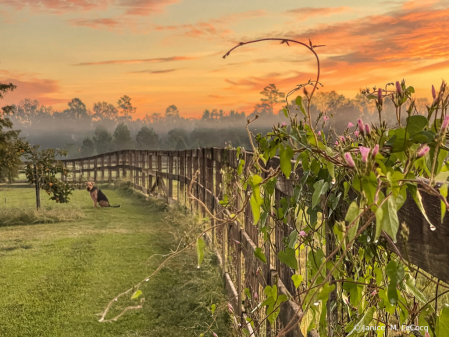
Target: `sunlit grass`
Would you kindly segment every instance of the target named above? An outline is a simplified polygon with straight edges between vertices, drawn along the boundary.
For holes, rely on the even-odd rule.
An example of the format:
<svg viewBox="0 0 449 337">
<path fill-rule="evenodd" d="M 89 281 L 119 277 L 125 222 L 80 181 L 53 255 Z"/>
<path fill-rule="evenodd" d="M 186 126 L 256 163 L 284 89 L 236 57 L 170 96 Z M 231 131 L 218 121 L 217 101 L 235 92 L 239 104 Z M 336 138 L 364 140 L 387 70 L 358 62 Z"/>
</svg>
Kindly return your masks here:
<svg viewBox="0 0 449 337">
<path fill-rule="evenodd" d="M 169 264 L 141 288 L 145 301 L 143 309 L 128 312 L 115 323 L 98 323 L 99 315 L 112 298 L 139 282 L 152 272 L 163 259 L 163 255 L 176 248 L 185 231 L 194 225 L 194 219 L 175 209 L 166 210 L 166 205 L 157 201 L 145 201 L 144 197 L 136 198 L 131 191 L 104 189 L 112 204 L 123 204 L 119 209 L 94 209 L 88 193 L 83 190 L 74 192 L 70 205 L 55 204 L 43 196 L 42 205 L 58 212 L 68 212 L 73 209 L 84 217 L 68 222 L 64 220 L 42 224 L 0 226 L 0 318 L 0 336 L 194 336 L 207 330 L 206 324 L 213 321 L 209 308 L 215 302 L 220 310 L 219 316 L 212 329 L 220 336 L 229 336 L 224 292 L 215 257 L 208 253 L 201 268 L 196 268 L 197 260 L 195 250 L 191 249 Z M 34 190 L 29 189 L 0 190 L 0 212 L 10 214 L 21 209 L 34 209 Z M 127 298 L 117 301 L 107 318 L 111 318 L 128 305 L 136 305 L 137 301 Z"/>
</svg>

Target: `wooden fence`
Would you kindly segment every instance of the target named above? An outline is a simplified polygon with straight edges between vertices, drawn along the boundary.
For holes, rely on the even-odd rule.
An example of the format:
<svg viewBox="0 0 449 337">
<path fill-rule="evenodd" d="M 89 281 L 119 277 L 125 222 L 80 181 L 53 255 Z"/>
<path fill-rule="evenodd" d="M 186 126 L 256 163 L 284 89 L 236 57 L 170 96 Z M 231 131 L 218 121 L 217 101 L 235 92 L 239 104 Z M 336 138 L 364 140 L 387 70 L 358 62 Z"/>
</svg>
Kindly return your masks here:
<svg viewBox="0 0 449 337">
<path fill-rule="evenodd" d="M 238 164 L 235 150 L 215 148 L 202 148 L 193 150 L 177 151 L 150 151 L 128 150 L 114 152 L 81 159 L 62 161 L 71 170 L 74 183 L 89 180 L 99 181 L 111 181 L 122 177 L 130 180 L 134 188 L 146 193 L 181 202 L 204 215 L 204 210 L 196 203 L 190 203 L 187 199 L 187 189 L 192 180 L 192 176 L 199 170 L 199 177 L 193 185 L 193 194 L 218 216 L 224 211 L 219 203 L 221 196 L 222 169 L 226 167 L 237 169 Z M 263 240 L 259 240 L 258 228 L 253 225 L 250 205 L 240 219 L 241 225 L 237 222 L 210 231 L 210 242 L 216 251 L 232 306 L 239 317 L 245 322 L 245 310 L 242 304 L 245 287 L 252 295 L 256 293 L 263 300 L 263 288 L 276 282 L 280 291 L 288 296 L 295 294 L 295 288 L 291 278 L 295 271 L 280 262 L 276 255 L 268 245 L 263 246 Z M 431 221 L 437 228 L 433 232 L 410 195 L 399 213 L 400 223 L 406 222 L 410 232 L 408 242 L 398 241 L 397 245 L 403 255 L 412 263 L 440 280 L 449 283 L 449 218 L 446 216 L 444 223 L 440 224 L 440 202 L 436 197 L 422 192 L 424 206 Z M 296 303 L 290 300 L 282 305 L 277 325 L 284 326 L 299 311 Z M 282 176 L 277 179 L 275 197 L 277 204 L 283 196 L 293 196 L 293 184 Z M 283 249 L 283 239 L 295 229 L 284 224 L 283 228 L 277 225 L 271 241 L 277 250 Z M 263 250 L 267 258 L 266 265 L 254 257 L 254 251 L 258 246 Z M 262 329 L 267 337 L 272 335 L 271 326 L 265 323 Z M 276 167 L 280 164 L 276 157 L 268 162 L 267 166 Z M 300 329 L 289 332 L 289 336 L 302 336 Z M 246 153 L 246 163 L 250 162 L 251 153 Z M 300 274 L 308 274 L 303 268 Z M 211 226 L 215 226 L 212 219 Z"/>
</svg>

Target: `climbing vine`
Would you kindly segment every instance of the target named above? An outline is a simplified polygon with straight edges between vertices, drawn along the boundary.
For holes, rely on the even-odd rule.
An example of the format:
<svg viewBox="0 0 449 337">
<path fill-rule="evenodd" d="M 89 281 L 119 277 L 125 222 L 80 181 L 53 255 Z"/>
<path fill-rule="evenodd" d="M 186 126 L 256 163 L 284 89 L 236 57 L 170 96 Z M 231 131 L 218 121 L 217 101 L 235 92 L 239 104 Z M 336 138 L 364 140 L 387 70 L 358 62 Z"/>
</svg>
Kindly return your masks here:
<svg viewBox="0 0 449 337">
<path fill-rule="evenodd" d="M 444 336 L 449 325 L 449 307 L 435 308 L 432 299 L 427 298 L 415 283 L 417 277 L 433 280 L 404 259 L 396 245 L 399 232 L 403 241 L 407 242 L 408 230 L 406 223 L 400 224 L 398 214 L 408 195 L 412 196 L 428 223 L 429 230 L 438 231 L 439 224 L 431 223 L 422 203 L 421 191 L 437 196 L 441 201 L 441 223 L 447 210 L 448 184 L 436 185 L 436 175 L 448 170 L 449 166 L 446 161 L 449 151 L 446 142 L 449 117 L 447 110 L 449 98 L 445 81 L 437 91 L 432 85 L 433 101 L 425 112 L 418 112 L 413 98 L 414 88 L 403 82 L 388 83 L 384 88 L 365 89 L 362 93 L 376 104 L 380 122 L 369 125 L 358 119 L 349 124 L 341 135 L 324 131 L 330 117 L 321 112 L 316 120 L 312 120 L 310 106 L 320 82 L 320 64 L 315 45 L 285 39 L 264 39 L 240 44 L 226 53 L 225 58 L 237 48 L 252 43 L 277 40 L 285 44 L 300 44 L 313 53 L 317 62 L 317 78 L 299 85 L 287 95 L 287 104 L 282 111 L 290 122 L 278 125 L 265 135 L 251 133 L 249 126 L 257 117 L 247 122 L 247 128 L 253 147 L 249 162 L 244 150 L 237 147 L 238 168 L 231 179 L 224 183 L 224 194 L 220 204 L 228 210 L 224 221 L 237 221 L 248 200 L 251 206 L 254 224 L 263 236 L 264 241 L 283 263 L 295 271 L 292 279 L 297 290 L 290 299 L 298 304 L 297 318 L 277 330 L 277 335 L 282 336 L 299 324 L 304 334 L 313 331 L 321 336 L 382 336 L 394 327 L 415 326 L 423 336 Z M 242 335 L 258 335 L 262 322 L 267 320 L 274 327 L 282 303 L 290 298 L 280 293 L 276 284 L 264 288 L 264 301 L 245 290 L 248 321 L 252 327 L 252 333 L 242 325 L 241 330 Z M 276 184 L 286 177 L 293 185 L 293 196 L 281 198 L 277 204 L 274 195 Z M 276 227 L 287 225 L 293 230 L 284 240 L 283 247 L 276 246 L 271 240 Z M 396 110 L 396 125 L 388 125 L 382 113 L 385 100 L 391 100 Z M 299 253 L 307 247 L 307 264 L 300 273 Z M 254 255 L 263 263 L 267 263 L 265 252 L 257 247 Z M 279 155 L 279 167 L 267 167 L 268 160 Z M 288 97 L 299 91 L 294 106 L 288 105 Z M 332 302 L 328 300 L 331 294 L 335 295 Z"/>
</svg>

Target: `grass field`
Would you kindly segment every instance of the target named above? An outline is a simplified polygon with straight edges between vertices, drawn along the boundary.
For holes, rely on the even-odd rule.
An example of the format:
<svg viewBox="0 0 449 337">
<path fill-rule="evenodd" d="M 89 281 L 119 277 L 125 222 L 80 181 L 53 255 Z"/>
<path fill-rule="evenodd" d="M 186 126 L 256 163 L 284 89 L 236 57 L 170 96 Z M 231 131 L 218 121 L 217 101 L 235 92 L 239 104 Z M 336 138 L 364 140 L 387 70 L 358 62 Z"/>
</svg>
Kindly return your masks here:
<svg viewBox="0 0 449 337">
<path fill-rule="evenodd" d="M 164 258 L 160 254 L 166 254 L 175 249 L 184 234 L 194 222 L 192 216 L 185 215 L 178 209 L 167 210 L 167 206 L 158 201 L 146 201 L 127 191 L 115 189 L 104 189 L 112 204 L 123 204 L 120 209 L 94 209 L 87 191 L 75 191 L 70 204 L 62 205 L 52 203 L 42 196 L 43 207 L 64 214 L 76 212 L 75 220 L 59 222 L 54 218 L 48 223 L 25 224 L 19 221 L 16 225 L 0 225 L 0 336 L 191 336 L 197 336 L 208 330 L 208 325 L 213 323 L 212 328 L 205 336 L 212 336 L 211 330 L 219 336 L 229 336 L 229 321 L 222 282 L 214 256 L 207 252 L 202 268 L 196 269 L 197 259 L 193 248 L 168 265 L 141 287 L 145 301 L 142 309 L 129 311 L 116 322 L 108 323 L 98 323 L 98 315 L 115 296 L 141 281 L 155 269 Z M 30 189 L 0 189 L 0 217 L 34 207 L 34 191 Z M 107 318 L 112 318 L 128 305 L 137 305 L 139 300 L 132 300 L 128 297 L 118 299 Z M 211 317 L 210 307 L 214 302 L 217 306 L 216 319 Z"/>
</svg>

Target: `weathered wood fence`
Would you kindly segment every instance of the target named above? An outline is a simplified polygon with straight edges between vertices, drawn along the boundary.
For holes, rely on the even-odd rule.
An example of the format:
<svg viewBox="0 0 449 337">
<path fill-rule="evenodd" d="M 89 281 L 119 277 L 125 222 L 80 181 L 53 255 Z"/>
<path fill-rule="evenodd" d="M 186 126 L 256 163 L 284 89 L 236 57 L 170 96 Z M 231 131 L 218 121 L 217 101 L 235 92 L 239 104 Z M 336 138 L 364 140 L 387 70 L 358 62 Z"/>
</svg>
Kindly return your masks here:
<svg viewBox="0 0 449 337">
<path fill-rule="evenodd" d="M 193 175 L 199 170 L 198 179 L 193 184 L 193 194 L 220 218 L 223 209 L 219 202 L 221 198 L 222 169 L 226 167 L 237 169 L 238 164 L 235 150 L 215 148 L 202 148 L 193 150 L 177 151 L 151 151 L 127 150 L 108 153 L 87 158 L 62 161 L 72 172 L 72 178 L 75 183 L 90 180 L 99 182 L 127 178 L 135 188 L 147 194 L 151 194 L 185 203 L 195 211 L 206 214 L 198 202 L 190 203 L 187 197 L 187 188 L 191 184 Z M 253 225 L 250 205 L 240 219 L 241 225 L 237 222 L 211 230 L 210 241 L 216 251 L 233 308 L 243 324 L 245 317 L 245 311 L 242 305 L 244 289 L 248 289 L 252 295 L 256 293 L 263 300 L 263 288 L 276 282 L 281 292 L 293 296 L 296 290 L 291 279 L 294 271 L 280 261 L 268 245 L 263 246 L 263 240 L 259 240 L 258 228 Z M 430 226 L 410 196 L 399 213 L 400 223 L 406 222 L 410 232 L 408 242 L 398 241 L 397 245 L 404 257 L 412 263 L 440 280 L 449 283 L 449 217 L 446 217 L 444 223 L 440 224 L 440 202 L 436 197 L 421 191 L 425 208 L 432 223 L 437 227 L 435 231 L 430 230 Z M 278 180 L 275 192 L 276 203 L 283 197 L 293 195 L 293 185 L 282 175 Z M 287 301 L 281 308 L 281 312 L 278 318 L 279 325 L 286 325 L 299 309 L 293 301 Z M 272 238 L 276 250 L 283 249 L 283 239 L 295 229 L 285 224 L 283 228 L 277 226 Z M 266 265 L 254 257 L 254 251 L 259 246 L 265 253 L 267 260 Z M 276 167 L 280 164 L 276 157 L 268 161 L 268 166 Z M 267 336 L 271 336 L 271 327 L 264 322 L 263 329 Z M 299 329 L 290 332 L 288 336 L 301 336 Z M 250 162 L 251 153 L 246 153 L 246 163 Z M 303 268 L 300 274 L 307 274 Z M 213 219 L 210 226 L 214 226 Z"/>
</svg>

